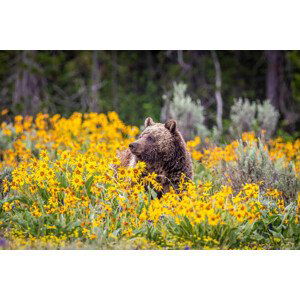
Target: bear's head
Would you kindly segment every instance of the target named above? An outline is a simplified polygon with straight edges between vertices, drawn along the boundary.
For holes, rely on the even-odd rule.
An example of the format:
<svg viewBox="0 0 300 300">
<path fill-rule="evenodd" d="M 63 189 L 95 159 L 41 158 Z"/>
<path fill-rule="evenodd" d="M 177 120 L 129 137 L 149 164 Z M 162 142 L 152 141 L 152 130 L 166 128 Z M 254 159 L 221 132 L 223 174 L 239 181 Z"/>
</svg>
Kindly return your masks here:
<svg viewBox="0 0 300 300">
<path fill-rule="evenodd" d="M 155 123 L 149 116 L 145 121 L 145 128 L 137 140 L 129 145 L 130 150 L 138 159 L 147 163 L 153 163 L 172 160 L 176 155 L 176 151 L 178 151 L 178 147 L 183 141 L 182 137 L 177 128 L 176 120 L 170 120 L 163 124 L 159 123 Z"/>
</svg>

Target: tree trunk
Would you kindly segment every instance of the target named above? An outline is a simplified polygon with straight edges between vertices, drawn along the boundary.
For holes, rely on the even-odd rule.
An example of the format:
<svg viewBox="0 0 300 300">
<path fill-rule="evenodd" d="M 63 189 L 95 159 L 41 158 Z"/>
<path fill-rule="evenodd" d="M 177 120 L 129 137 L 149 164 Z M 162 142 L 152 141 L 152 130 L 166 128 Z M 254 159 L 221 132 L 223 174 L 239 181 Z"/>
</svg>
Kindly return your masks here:
<svg viewBox="0 0 300 300">
<path fill-rule="evenodd" d="M 179 64 L 185 72 L 189 70 L 192 67 L 189 64 L 185 63 L 183 56 L 183 52 L 182 50 L 178 50 L 177 53 L 177 60 Z"/>
<path fill-rule="evenodd" d="M 93 51 L 92 58 L 92 63 L 91 88 L 91 95 L 90 100 L 88 106 L 89 106 L 89 110 L 93 112 L 99 112 L 99 107 L 100 95 L 99 90 L 101 86 L 100 75 L 100 69 L 98 55 L 98 51 Z"/>
<path fill-rule="evenodd" d="M 280 64 L 280 51 L 268 51 L 270 50 L 266 51 L 267 64 L 266 85 L 266 97 L 272 104 L 277 110 L 280 110 L 279 97 L 279 72 L 281 67 Z"/>
<path fill-rule="evenodd" d="M 118 69 L 117 55 L 117 51 L 113 50 L 112 53 L 112 91 L 113 107 L 115 111 L 118 111 L 119 104 L 118 93 Z"/>
<path fill-rule="evenodd" d="M 267 62 L 266 85 L 266 98 L 270 100 L 273 106 L 283 115 L 285 120 L 284 124 L 288 127 L 293 128 L 296 123 L 299 119 L 299 115 L 295 112 L 288 108 L 292 106 L 291 99 L 289 84 L 285 75 L 285 63 L 286 65 L 285 55 L 284 51 L 280 51 L 276 50 L 275 51 L 267 50 L 266 52 L 265 50 Z"/>
<path fill-rule="evenodd" d="M 222 81 L 222 76 L 221 69 L 218 57 L 215 51 L 211 51 L 213 61 L 215 69 L 215 95 L 217 106 L 217 118 L 216 116 L 217 126 L 220 134 L 221 134 L 223 129 L 222 123 L 223 107 L 223 101 L 221 93 Z"/>
<path fill-rule="evenodd" d="M 14 79 L 14 88 L 12 98 L 12 102 L 15 109 L 17 110 L 16 113 L 21 113 L 21 112 L 25 115 L 33 115 L 39 112 L 40 109 L 41 99 L 46 97 L 46 93 L 44 92 L 44 88 L 46 84 L 46 80 L 42 75 L 42 71 L 41 67 L 37 64 L 36 59 L 36 51 L 21 51 L 17 58 L 16 66 L 12 76 Z"/>
</svg>

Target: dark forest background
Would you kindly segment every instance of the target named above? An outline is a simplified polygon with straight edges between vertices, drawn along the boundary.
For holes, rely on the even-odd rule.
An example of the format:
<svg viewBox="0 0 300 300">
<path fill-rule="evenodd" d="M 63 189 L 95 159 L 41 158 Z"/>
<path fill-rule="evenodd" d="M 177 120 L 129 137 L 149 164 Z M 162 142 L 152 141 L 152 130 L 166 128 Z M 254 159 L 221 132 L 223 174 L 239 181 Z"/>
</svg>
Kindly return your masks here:
<svg viewBox="0 0 300 300">
<path fill-rule="evenodd" d="M 168 51 L 0 51 L 0 110 L 9 108 L 8 119 L 17 114 L 32 115 L 41 112 L 52 114 L 58 113 L 68 117 L 73 111 L 86 112 L 90 111 L 101 112 L 116 111 L 127 124 L 141 125 L 146 116 L 152 116 L 156 121 L 160 119 L 163 102 L 163 95 L 170 95 L 174 81 L 187 84 L 187 92 L 194 99 L 200 98 L 206 113 L 206 126 L 211 127 L 216 125 L 216 114 L 222 101 L 222 121 L 226 124 L 234 99 L 240 97 L 247 98 L 251 101 L 270 99 L 271 103 L 280 113 L 279 127 L 292 134 L 299 130 L 300 85 L 300 51 Z"/>
</svg>

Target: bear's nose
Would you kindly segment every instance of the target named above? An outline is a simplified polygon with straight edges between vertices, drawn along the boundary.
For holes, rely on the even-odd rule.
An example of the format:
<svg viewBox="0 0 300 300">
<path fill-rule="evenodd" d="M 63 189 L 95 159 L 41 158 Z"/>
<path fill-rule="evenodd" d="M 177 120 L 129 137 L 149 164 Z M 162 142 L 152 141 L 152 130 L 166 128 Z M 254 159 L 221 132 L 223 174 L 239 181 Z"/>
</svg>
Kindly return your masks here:
<svg viewBox="0 0 300 300">
<path fill-rule="evenodd" d="M 135 150 L 137 148 L 137 144 L 138 143 L 134 142 L 130 144 L 129 143 L 129 147 L 131 150 Z"/>
</svg>

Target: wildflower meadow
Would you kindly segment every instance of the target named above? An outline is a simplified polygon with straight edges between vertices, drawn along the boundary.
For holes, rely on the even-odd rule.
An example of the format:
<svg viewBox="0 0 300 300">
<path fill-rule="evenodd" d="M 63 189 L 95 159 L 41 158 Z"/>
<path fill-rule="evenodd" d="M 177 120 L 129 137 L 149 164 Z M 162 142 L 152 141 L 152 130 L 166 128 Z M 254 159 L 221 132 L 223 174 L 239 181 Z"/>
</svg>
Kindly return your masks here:
<svg viewBox="0 0 300 300">
<path fill-rule="evenodd" d="M 1 122 L 0 135 L 0 249 L 228 249 L 300 249 L 300 226 L 299 222 L 300 206 L 299 181 L 300 167 L 300 139 L 286 140 L 280 137 L 266 140 L 264 133 L 244 132 L 240 138 L 217 145 L 208 138 L 202 139 L 198 136 L 186 143 L 192 156 L 195 176 L 193 181 L 182 181 L 177 192 L 172 189 L 159 199 L 155 193 L 161 189 L 154 173 L 142 176 L 145 164 L 140 162 L 133 168 L 121 168 L 117 153 L 128 146 L 139 134 L 140 128 L 125 124 L 114 111 L 107 114 L 99 113 L 73 113 L 69 118 L 39 113 L 36 117 L 15 115 L 13 123 Z M 2 117 L 8 112 L 3 109 Z"/>
</svg>

